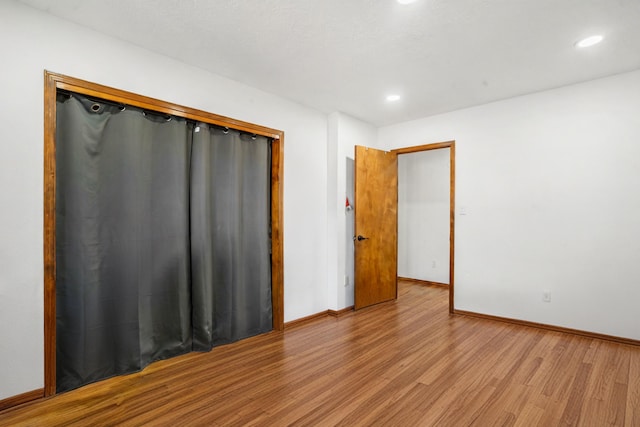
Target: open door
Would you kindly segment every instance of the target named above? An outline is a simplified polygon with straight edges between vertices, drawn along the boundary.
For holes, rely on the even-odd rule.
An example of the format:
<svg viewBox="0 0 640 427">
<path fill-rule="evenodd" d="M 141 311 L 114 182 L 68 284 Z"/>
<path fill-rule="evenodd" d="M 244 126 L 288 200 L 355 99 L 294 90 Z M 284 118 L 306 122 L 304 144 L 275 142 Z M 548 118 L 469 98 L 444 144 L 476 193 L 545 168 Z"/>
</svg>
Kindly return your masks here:
<svg viewBox="0 0 640 427">
<path fill-rule="evenodd" d="M 397 154 L 360 146 L 355 146 L 355 235 L 354 239 L 355 253 L 355 310 L 397 298 Z"/>
</svg>

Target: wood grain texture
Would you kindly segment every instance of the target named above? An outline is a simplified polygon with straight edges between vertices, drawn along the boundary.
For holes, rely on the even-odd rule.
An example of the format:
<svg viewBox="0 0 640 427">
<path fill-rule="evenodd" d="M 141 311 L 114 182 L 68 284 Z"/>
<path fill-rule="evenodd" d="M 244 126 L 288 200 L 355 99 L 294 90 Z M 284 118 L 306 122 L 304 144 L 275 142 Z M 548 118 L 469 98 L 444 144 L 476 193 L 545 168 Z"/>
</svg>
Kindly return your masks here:
<svg viewBox="0 0 640 427">
<path fill-rule="evenodd" d="M 640 421 L 640 347 L 491 320 L 462 316 L 449 316 L 447 290 L 400 281 L 398 300 L 360 310 L 341 317 L 322 316 L 301 326 L 280 332 L 274 332 L 217 348 L 207 353 L 193 353 L 152 364 L 141 372 L 89 385 L 80 389 L 0 412 L 0 426 L 154 425 L 269 426 L 356 426 L 375 425 L 406 426 L 487 426 L 498 425 L 543 426 L 571 425 L 578 426 L 637 426 Z"/>
<path fill-rule="evenodd" d="M 486 319 L 510 323 L 542 329 L 555 331 L 592 338 L 616 342 L 640 347 L 640 341 L 632 339 L 581 330 L 546 324 L 511 318 L 497 316 L 456 309 L 453 314 Z"/>
<path fill-rule="evenodd" d="M 283 175 L 284 169 L 284 133 L 280 131 L 274 131 L 278 134 L 278 138 L 272 141 L 271 168 L 271 252 L 272 298 L 272 324 L 274 330 L 284 330 L 284 237 L 283 233 L 284 227 L 283 207 L 284 179 Z"/>
<path fill-rule="evenodd" d="M 425 286 L 434 286 L 446 288 L 448 289 L 449 285 L 445 283 L 429 281 L 425 280 L 411 278 L 403 277 L 398 277 L 399 281 L 416 283 Z"/>
<path fill-rule="evenodd" d="M 115 102 L 185 118 L 227 127 L 276 139 L 282 135 L 281 131 L 243 121 L 172 103 L 87 81 L 51 72 L 46 73 L 55 81 L 57 88 Z"/>
<path fill-rule="evenodd" d="M 299 318 L 285 323 L 285 329 L 289 329 L 293 327 L 297 327 L 310 322 L 319 318 L 325 317 L 329 315 L 328 309 L 320 312 Z"/>
<path fill-rule="evenodd" d="M 405 147 L 392 150 L 391 151 L 399 155 L 402 154 L 407 154 L 444 148 L 449 148 L 454 145 L 455 145 L 455 141 L 446 141 L 444 142 L 427 144 L 416 146 Z"/>
<path fill-rule="evenodd" d="M 24 393 L 4 399 L 0 400 L 0 411 L 9 408 L 33 401 L 41 398 L 45 396 L 44 389 L 39 389 Z"/>
<path fill-rule="evenodd" d="M 397 188 L 398 177 L 397 170 L 397 156 L 392 153 L 360 146 L 355 146 L 355 235 L 366 237 L 361 241 L 355 240 L 355 262 L 354 307 L 358 309 L 397 298 L 397 205 L 398 201 Z"/>
<path fill-rule="evenodd" d="M 284 269 L 283 232 L 284 228 L 283 211 L 284 133 L 285 132 L 178 105 L 63 75 L 45 71 L 44 76 L 44 250 L 44 346 L 45 396 L 55 395 L 56 386 L 56 293 L 55 280 L 56 276 L 55 255 L 55 202 L 56 196 L 55 177 L 56 92 L 59 88 L 95 97 L 216 125 L 223 126 L 272 138 L 271 192 L 272 296 L 272 321 L 274 330 L 284 330 Z"/>
<path fill-rule="evenodd" d="M 307 316 L 291 321 L 285 323 L 284 325 L 285 329 L 289 329 L 293 327 L 297 327 L 303 325 L 319 318 L 328 316 L 337 317 L 352 313 L 355 307 L 351 306 L 338 310 L 328 310 L 320 312 Z"/>
<path fill-rule="evenodd" d="M 44 78 L 44 153 L 43 214 L 44 222 L 43 226 L 44 284 L 44 323 L 43 327 L 44 341 L 44 391 L 46 397 L 55 394 L 56 386 L 56 252 L 56 221 L 55 212 L 56 190 L 56 82 L 53 75 L 45 71 Z"/>
<path fill-rule="evenodd" d="M 455 141 L 451 141 L 444 144 L 449 145 L 450 153 L 450 233 L 449 237 L 450 241 L 450 247 L 449 260 L 450 264 L 449 269 L 449 313 L 453 314 L 455 307 L 454 299 L 455 295 L 454 289 L 455 283 L 455 204 L 455 179 L 456 173 L 455 150 Z"/>
<path fill-rule="evenodd" d="M 327 313 L 331 316 L 338 317 L 353 312 L 354 308 L 354 306 L 350 306 L 339 310 L 333 310 L 329 309 Z"/>
</svg>

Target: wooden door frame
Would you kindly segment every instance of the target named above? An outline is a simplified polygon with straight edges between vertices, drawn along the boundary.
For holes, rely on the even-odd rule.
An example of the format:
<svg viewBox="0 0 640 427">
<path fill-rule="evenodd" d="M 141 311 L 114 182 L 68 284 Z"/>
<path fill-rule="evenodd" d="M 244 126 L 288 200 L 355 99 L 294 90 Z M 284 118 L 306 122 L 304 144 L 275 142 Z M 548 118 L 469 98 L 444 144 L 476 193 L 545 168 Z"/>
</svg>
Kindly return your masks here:
<svg viewBox="0 0 640 427">
<path fill-rule="evenodd" d="M 450 150 L 450 219 L 449 242 L 449 313 L 454 315 L 454 257 L 455 253 L 454 249 L 455 243 L 455 141 L 444 142 L 408 147 L 390 150 L 398 155 L 407 154 L 449 148 Z"/>
<path fill-rule="evenodd" d="M 283 182 L 284 160 L 284 131 L 277 130 L 136 94 L 63 75 L 50 72 L 45 69 L 44 77 L 44 266 L 44 396 L 54 395 L 56 391 L 56 271 L 55 236 L 56 164 L 55 160 L 56 140 L 56 95 L 58 89 L 65 90 L 189 119 L 226 127 L 267 137 L 272 139 L 271 172 L 271 193 L 272 277 L 272 322 L 274 330 L 280 331 L 284 330 L 284 305 L 283 278 L 284 274 L 283 239 Z"/>
</svg>

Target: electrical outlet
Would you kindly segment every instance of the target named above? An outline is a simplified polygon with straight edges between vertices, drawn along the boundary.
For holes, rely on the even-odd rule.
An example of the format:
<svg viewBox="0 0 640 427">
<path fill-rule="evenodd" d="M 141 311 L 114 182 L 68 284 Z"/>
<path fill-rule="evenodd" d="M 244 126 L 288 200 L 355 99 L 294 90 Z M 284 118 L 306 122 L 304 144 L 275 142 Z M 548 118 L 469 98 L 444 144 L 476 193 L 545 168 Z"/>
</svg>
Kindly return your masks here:
<svg viewBox="0 0 640 427">
<path fill-rule="evenodd" d="M 349 277 L 350 276 L 346 275 L 344 277 L 344 286 L 347 287 L 349 286 Z"/>
<path fill-rule="evenodd" d="M 549 290 L 545 290 L 544 292 L 543 290 L 543 302 L 551 302 L 551 292 Z"/>
<path fill-rule="evenodd" d="M 432 268 L 436 268 L 436 262 L 434 259 L 432 262 Z"/>
</svg>

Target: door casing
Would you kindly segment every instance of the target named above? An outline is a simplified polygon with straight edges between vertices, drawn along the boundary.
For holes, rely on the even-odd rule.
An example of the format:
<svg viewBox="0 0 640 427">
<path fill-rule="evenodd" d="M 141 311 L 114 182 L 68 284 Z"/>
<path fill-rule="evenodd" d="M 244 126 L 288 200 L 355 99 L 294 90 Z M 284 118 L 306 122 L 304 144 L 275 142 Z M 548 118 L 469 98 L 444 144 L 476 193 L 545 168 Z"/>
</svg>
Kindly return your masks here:
<svg viewBox="0 0 640 427">
<path fill-rule="evenodd" d="M 450 148 L 450 210 L 449 233 L 449 284 L 448 288 L 449 292 L 449 313 L 454 315 L 454 273 L 455 237 L 455 140 L 444 142 L 408 147 L 390 150 L 398 155 L 402 155 L 426 151 Z"/>
</svg>

